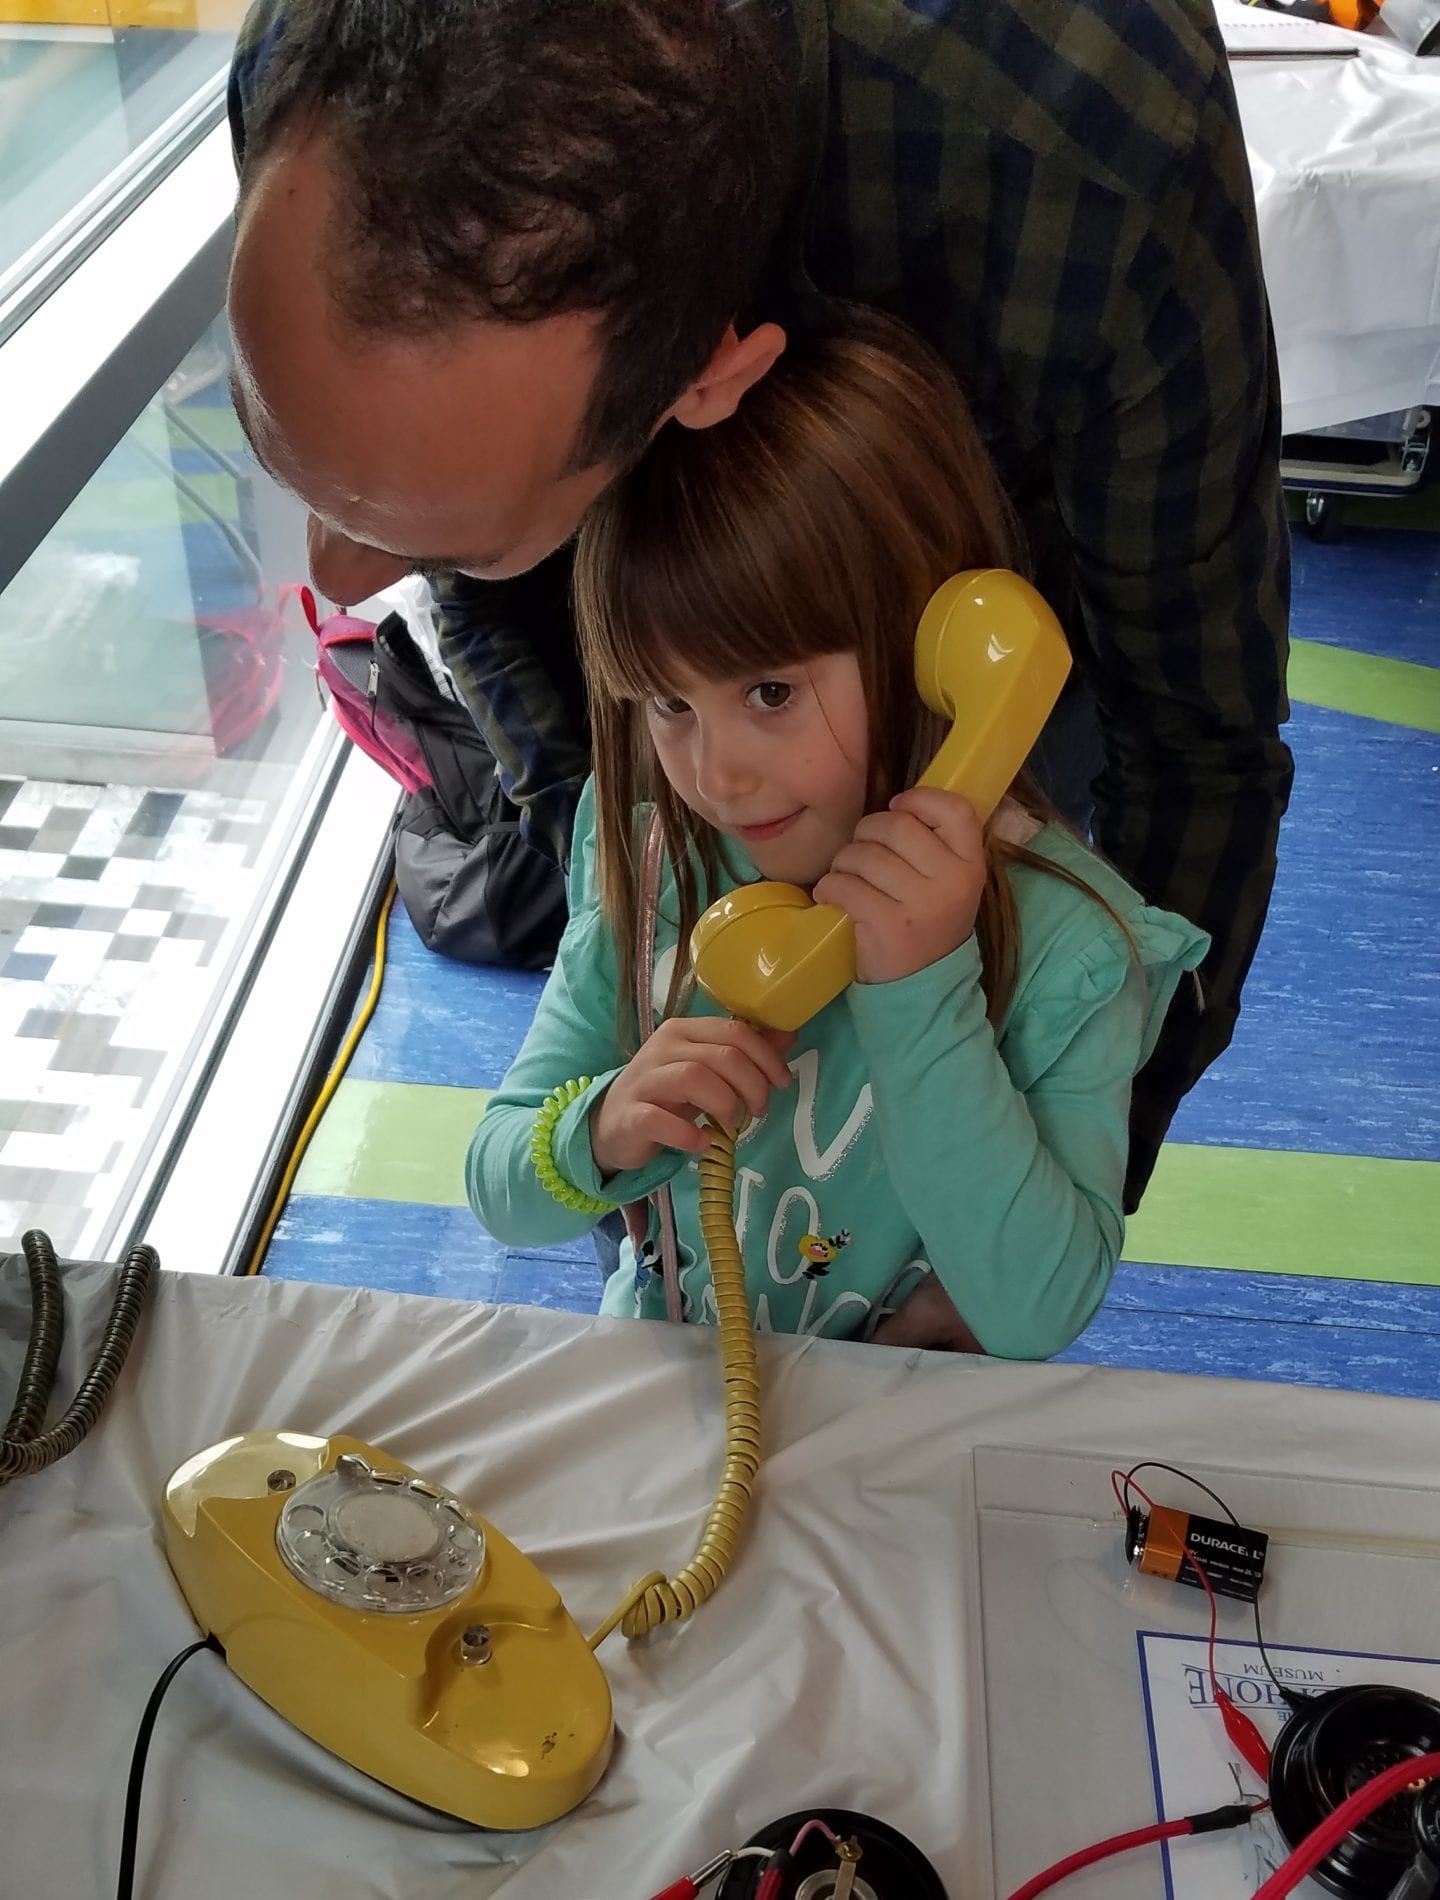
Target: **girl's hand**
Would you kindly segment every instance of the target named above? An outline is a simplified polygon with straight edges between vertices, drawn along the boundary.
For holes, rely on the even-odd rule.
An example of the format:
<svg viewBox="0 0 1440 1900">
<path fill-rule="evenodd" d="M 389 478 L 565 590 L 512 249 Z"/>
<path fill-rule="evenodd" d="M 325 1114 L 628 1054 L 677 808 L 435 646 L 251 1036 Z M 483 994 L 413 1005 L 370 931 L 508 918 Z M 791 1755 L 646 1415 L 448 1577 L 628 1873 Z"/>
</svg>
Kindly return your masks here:
<svg viewBox="0 0 1440 1900">
<path fill-rule="evenodd" d="M 896 981 L 945 958 L 972 934 L 986 875 L 983 829 L 971 804 L 957 794 L 931 788 L 914 788 L 896 796 L 887 811 L 866 815 L 813 892 L 817 901 L 839 906 L 855 921 L 858 981 L 869 984 Z"/>
<path fill-rule="evenodd" d="M 764 1115 L 772 1089 L 787 1087 L 792 1077 L 783 1057 L 794 1035 L 760 1030 L 731 1018 L 670 1018 L 660 1024 L 592 1109 L 590 1120 L 591 1149 L 596 1168 L 603 1177 L 644 1167 L 665 1148 L 703 1154 L 711 1137 L 695 1120 L 703 1115 L 732 1130 L 747 1116 L 754 1120 Z"/>
</svg>

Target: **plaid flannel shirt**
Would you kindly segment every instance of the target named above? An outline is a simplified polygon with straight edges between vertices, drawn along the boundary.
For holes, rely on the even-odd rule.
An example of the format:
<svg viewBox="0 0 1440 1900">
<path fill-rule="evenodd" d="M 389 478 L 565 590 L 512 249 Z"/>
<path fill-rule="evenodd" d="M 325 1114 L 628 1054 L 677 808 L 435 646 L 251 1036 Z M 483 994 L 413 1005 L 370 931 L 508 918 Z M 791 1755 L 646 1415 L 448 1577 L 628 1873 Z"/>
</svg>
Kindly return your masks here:
<svg viewBox="0 0 1440 1900">
<path fill-rule="evenodd" d="M 1176 1102 L 1228 1042 L 1269 899 L 1292 766 L 1279 729 L 1284 720 L 1290 559 L 1279 479 L 1280 400 L 1247 161 L 1224 49 L 1208 0 L 772 0 L 793 46 L 810 154 L 809 177 L 771 281 L 807 279 L 822 294 L 870 302 L 910 321 L 952 364 L 1029 531 L 1039 581 L 1067 622 L 1078 670 L 1096 700 L 1104 748 L 1094 825 L 1096 843 L 1148 898 L 1182 913 L 1213 936 L 1200 998 L 1178 999 L 1156 1057 L 1136 1084 L 1131 1199 L 1137 1198 Z M 589 751 L 554 574 L 442 588 L 444 649 L 531 836 L 564 860 Z M 286 0 L 255 0 L 232 68 L 231 113 L 237 144 Z"/>
</svg>

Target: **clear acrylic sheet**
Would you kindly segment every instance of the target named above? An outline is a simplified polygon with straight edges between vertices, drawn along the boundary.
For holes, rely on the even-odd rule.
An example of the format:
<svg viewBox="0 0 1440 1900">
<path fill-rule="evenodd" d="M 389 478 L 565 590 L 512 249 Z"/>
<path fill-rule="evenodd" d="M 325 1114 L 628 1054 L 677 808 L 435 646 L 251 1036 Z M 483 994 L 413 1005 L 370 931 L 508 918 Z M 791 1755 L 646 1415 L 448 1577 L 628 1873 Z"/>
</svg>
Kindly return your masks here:
<svg viewBox="0 0 1440 1900">
<path fill-rule="evenodd" d="M 982 1448 L 974 1452 L 995 1895 L 1003 1897 L 1055 1860 L 1104 1837 L 1236 1799 L 1235 1761 L 1208 1697 L 1204 1671 L 1210 1607 L 1202 1591 L 1142 1576 L 1124 1561 L 1122 1519 L 1110 1488 L 1110 1470 L 1144 1455 L 1138 1448 L 1119 1461 L 1097 1456 Z M 1428 1491 L 1191 1467 L 1248 1526 L 1269 1532 L 1271 1543 L 1261 1605 L 1265 1638 L 1277 1666 L 1314 1685 L 1380 1680 L 1419 1688 L 1440 1697 L 1440 1496 Z M 1066 1884 L 1067 1900 L 1240 1900 L 1253 1893 L 1281 1853 L 1269 1821 L 1251 1829 L 1177 1843 L 1168 1856 L 1150 1848 L 1090 1870 Z M 1256 1686 L 1236 1695 L 1271 1740 L 1282 1714 L 1263 1686 L 1250 1606 L 1220 1598 L 1220 1672 Z M 1157 1502 L 1218 1517 L 1206 1499 L 1176 1478 L 1152 1470 L 1138 1480 Z M 1241 1769 L 1242 1792 L 1255 1792 L 1254 1776 Z M 1319 1900 L 1321 1889 L 1306 1882 L 1302 1900 Z"/>
</svg>

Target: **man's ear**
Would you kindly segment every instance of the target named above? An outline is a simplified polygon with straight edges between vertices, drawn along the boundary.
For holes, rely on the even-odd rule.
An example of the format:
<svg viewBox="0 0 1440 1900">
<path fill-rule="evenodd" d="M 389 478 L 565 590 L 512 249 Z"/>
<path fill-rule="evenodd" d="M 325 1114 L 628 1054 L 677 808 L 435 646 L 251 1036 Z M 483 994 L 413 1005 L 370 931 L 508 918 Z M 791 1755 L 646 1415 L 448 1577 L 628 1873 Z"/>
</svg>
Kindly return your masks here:
<svg viewBox="0 0 1440 1900">
<path fill-rule="evenodd" d="M 786 348 L 786 333 L 776 324 L 762 324 L 742 338 L 731 326 L 707 366 L 671 408 L 666 419 L 692 429 L 705 429 L 732 417 L 747 393 L 769 372 Z"/>
</svg>

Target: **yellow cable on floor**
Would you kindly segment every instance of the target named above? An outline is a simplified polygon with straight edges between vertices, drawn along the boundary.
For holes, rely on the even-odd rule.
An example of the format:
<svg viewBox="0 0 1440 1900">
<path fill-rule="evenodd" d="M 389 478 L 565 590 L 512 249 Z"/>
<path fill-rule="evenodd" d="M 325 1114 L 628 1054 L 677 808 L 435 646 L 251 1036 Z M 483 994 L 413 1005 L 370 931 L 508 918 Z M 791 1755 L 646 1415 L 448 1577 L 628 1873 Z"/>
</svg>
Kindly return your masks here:
<svg viewBox="0 0 1440 1900">
<path fill-rule="evenodd" d="M 640 1580 L 588 1641 L 596 1650 L 618 1625 L 632 1642 L 667 1623 L 683 1620 L 716 1591 L 733 1561 L 741 1539 L 761 1458 L 761 1437 L 757 1349 L 745 1290 L 744 1267 L 734 1223 L 735 1135 L 714 1128 L 710 1147 L 700 1164 L 700 1226 L 707 1249 L 716 1301 L 725 1386 L 726 1452 L 723 1473 L 696 1552 L 688 1566 L 671 1579 L 658 1572 Z"/>
<path fill-rule="evenodd" d="M 380 996 L 384 974 L 389 916 L 397 886 L 392 878 L 382 902 L 376 931 L 373 974 L 366 1000 L 335 1061 L 323 1087 L 298 1136 L 258 1242 L 245 1269 L 245 1278 L 258 1274 L 313 1135 L 350 1063 L 361 1036 L 372 1018 Z"/>
</svg>

